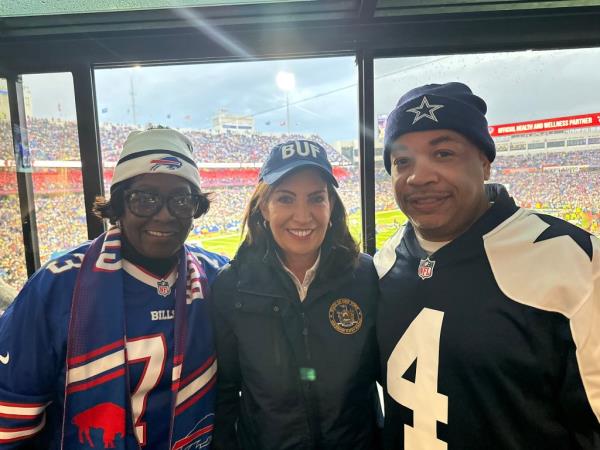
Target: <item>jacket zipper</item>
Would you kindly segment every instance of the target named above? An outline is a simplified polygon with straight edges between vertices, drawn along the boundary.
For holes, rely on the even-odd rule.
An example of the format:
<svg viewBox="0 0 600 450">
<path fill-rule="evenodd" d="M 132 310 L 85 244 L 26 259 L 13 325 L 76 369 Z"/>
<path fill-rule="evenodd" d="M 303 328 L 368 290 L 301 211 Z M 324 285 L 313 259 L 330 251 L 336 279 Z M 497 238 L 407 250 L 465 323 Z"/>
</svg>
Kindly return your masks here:
<svg viewBox="0 0 600 450">
<path fill-rule="evenodd" d="M 301 316 L 303 324 L 302 334 L 304 343 L 305 353 L 308 362 L 309 361 L 311 360 L 311 354 L 308 339 L 308 334 L 309 332 L 307 324 L 306 317 L 304 312 L 301 312 Z"/>
<path fill-rule="evenodd" d="M 300 380 L 301 385 L 307 386 L 304 390 L 301 386 L 302 396 L 304 399 L 305 409 L 309 435 L 307 436 L 309 443 L 309 448 L 313 448 L 317 443 L 317 434 L 315 428 L 314 418 L 312 416 L 314 413 L 312 405 L 313 397 L 311 382 L 309 381 Z M 308 339 L 308 328 L 305 313 L 301 311 L 302 324 L 303 328 L 302 331 L 305 354 L 308 362 L 312 359 Z M 285 296 L 264 293 L 238 288 L 238 292 L 253 295 L 281 299 Z M 275 338 L 277 334 L 275 327 L 273 327 L 273 335 L 275 355 L 276 361 L 279 366 L 281 358 L 279 340 Z M 275 308 L 279 308 L 278 305 L 273 305 L 273 311 L 279 315 L 280 309 L 276 311 Z"/>
<path fill-rule="evenodd" d="M 281 323 L 281 317 L 279 316 L 280 308 L 278 305 L 274 305 L 273 310 L 274 316 L 272 324 L 272 339 L 274 347 L 274 353 L 276 367 L 281 365 L 281 358 L 280 341 L 279 337 L 278 328 Z"/>
<path fill-rule="evenodd" d="M 313 385 L 314 379 L 304 379 L 300 382 L 304 388 L 304 392 L 305 410 L 307 414 L 307 421 L 309 433 L 309 448 L 315 448 L 318 444 L 318 425 L 316 416 L 317 412 L 314 407 L 314 400 Z M 301 315 L 303 328 L 302 331 L 306 360 L 310 363 L 311 359 L 311 353 L 309 343 L 309 330 L 305 313 L 303 311 L 299 314 Z M 312 367 L 305 368 L 312 372 L 312 376 L 314 376 L 314 370 Z M 311 366 L 312 364 L 307 365 Z"/>
</svg>

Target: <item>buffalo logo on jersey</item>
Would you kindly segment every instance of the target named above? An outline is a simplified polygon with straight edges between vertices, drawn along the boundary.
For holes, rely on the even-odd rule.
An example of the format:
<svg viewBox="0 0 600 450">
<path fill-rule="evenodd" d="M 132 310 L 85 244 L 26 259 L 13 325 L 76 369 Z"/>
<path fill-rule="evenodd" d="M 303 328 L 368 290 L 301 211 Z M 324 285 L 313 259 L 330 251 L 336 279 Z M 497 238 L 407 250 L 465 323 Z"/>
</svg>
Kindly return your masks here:
<svg viewBox="0 0 600 450">
<path fill-rule="evenodd" d="M 157 282 L 157 293 L 162 296 L 166 297 L 170 294 L 171 290 L 169 283 L 165 280 L 161 280 Z"/>
<path fill-rule="evenodd" d="M 90 447 L 95 447 L 90 433 L 91 429 L 98 429 L 102 431 L 102 440 L 104 448 L 115 448 L 115 440 L 119 435 L 122 440 L 125 436 L 125 409 L 113 403 L 107 402 L 95 406 L 84 411 L 74 416 L 72 422 L 78 429 L 79 442 L 84 444 L 86 440 Z"/>
<path fill-rule="evenodd" d="M 166 156 L 168 157 L 163 157 L 159 159 L 154 159 L 149 162 L 153 165 L 150 170 L 155 171 L 161 167 L 165 167 L 170 170 L 174 170 L 178 169 L 182 167 L 182 162 L 177 158 L 173 156 Z"/>
<path fill-rule="evenodd" d="M 332 326 L 336 331 L 342 334 L 354 334 L 361 329 L 363 321 L 363 314 L 358 304 L 352 300 L 345 298 L 337 299 L 330 305 L 329 312 L 329 319 Z"/>
<path fill-rule="evenodd" d="M 430 260 L 428 256 L 425 260 L 421 260 L 417 271 L 418 276 L 423 280 L 427 279 L 432 277 L 435 264 L 435 260 Z"/>
</svg>

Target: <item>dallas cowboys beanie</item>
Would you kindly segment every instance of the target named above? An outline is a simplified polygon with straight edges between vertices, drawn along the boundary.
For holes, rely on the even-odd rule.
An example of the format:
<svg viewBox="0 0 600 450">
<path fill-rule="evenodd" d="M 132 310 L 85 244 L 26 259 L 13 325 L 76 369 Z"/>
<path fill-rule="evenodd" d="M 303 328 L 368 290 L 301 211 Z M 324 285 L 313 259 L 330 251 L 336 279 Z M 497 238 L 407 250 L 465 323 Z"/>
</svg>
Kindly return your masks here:
<svg viewBox="0 0 600 450">
<path fill-rule="evenodd" d="M 153 128 L 143 131 L 133 131 L 128 135 L 114 170 L 111 189 L 118 183 L 141 174 L 154 173 L 164 173 L 178 176 L 187 180 L 193 185 L 200 189 L 200 177 L 197 165 L 193 159 L 193 149 L 191 141 L 184 135 L 174 129 L 164 128 Z"/>
<path fill-rule="evenodd" d="M 400 136 L 409 132 L 448 129 L 458 132 L 466 137 L 485 154 L 490 163 L 494 160 L 496 152 L 494 142 L 489 134 L 488 125 L 485 115 L 487 111 L 487 106 L 484 100 L 473 94 L 471 90 L 467 85 L 457 82 L 452 82 L 444 84 L 431 84 L 418 87 L 409 91 L 400 98 L 395 108 L 389 115 L 386 122 L 384 138 L 384 150 L 383 157 L 386 170 L 390 174 L 390 146 Z"/>
</svg>

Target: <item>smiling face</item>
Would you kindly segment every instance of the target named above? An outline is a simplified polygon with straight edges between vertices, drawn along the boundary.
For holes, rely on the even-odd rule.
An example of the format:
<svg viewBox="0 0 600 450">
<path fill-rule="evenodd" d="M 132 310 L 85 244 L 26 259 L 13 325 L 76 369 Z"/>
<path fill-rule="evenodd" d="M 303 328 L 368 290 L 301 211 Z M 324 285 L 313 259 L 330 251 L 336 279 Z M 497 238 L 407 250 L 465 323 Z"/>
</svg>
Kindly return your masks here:
<svg viewBox="0 0 600 450">
<path fill-rule="evenodd" d="M 433 241 L 450 241 L 465 231 L 489 208 L 489 202 L 485 194 L 484 181 L 490 178 L 490 163 L 482 152 L 461 134 L 450 130 L 430 130 L 432 131 L 413 132 L 402 135 L 392 144 L 390 153 L 392 180 L 396 201 L 401 210 L 408 216 L 416 231 L 425 239 Z"/>
<path fill-rule="evenodd" d="M 139 217 L 133 214 L 125 204 L 123 215 L 120 219 L 122 230 L 128 242 L 142 255 L 151 258 L 167 258 L 175 254 L 183 245 L 191 229 L 193 218 L 182 219 L 172 216 L 165 203 L 157 213 L 150 217 Z M 129 189 L 161 195 L 163 199 L 176 194 L 188 194 L 192 192 L 189 182 L 178 176 L 166 174 L 144 174 L 135 178 Z"/>
<path fill-rule="evenodd" d="M 267 200 L 260 208 L 263 216 L 268 222 L 274 239 L 283 252 L 284 263 L 289 266 L 297 264 L 312 264 L 316 259 L 328 228 L 333 205 L 328 192 L 328 185 L 324 180 L 317 169 L 308 168 L 298 171 L 284 178 L 275 188 Z"/>
</svg>

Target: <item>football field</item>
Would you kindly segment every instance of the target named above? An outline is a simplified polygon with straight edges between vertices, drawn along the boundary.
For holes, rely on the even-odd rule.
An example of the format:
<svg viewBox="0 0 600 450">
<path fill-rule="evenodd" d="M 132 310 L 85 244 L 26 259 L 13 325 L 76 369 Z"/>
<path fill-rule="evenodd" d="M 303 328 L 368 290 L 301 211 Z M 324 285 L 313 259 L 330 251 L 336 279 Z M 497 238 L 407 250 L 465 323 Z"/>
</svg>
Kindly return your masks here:
<svg viewBox="0 0 600 450">
<path fill-rule="evenodd" d="M 230 233 L 223 232 L 206 235 L 201 237 L 190 237 L 189 240 L 199 244 L 204 248 L 210 251 L 226 255 L 231 258 L 235 253 L 241 242 L 240 232 L 236 232 Z M 399 226 L 403 224 L 406 218 L 399 210 L 376 211 L 377 249 L 396 231 Z M 348 221 L 351 233 L 357 241 L 361 242 L 361 220 L 360 211 L 348 216 Z"/>
</svg>

